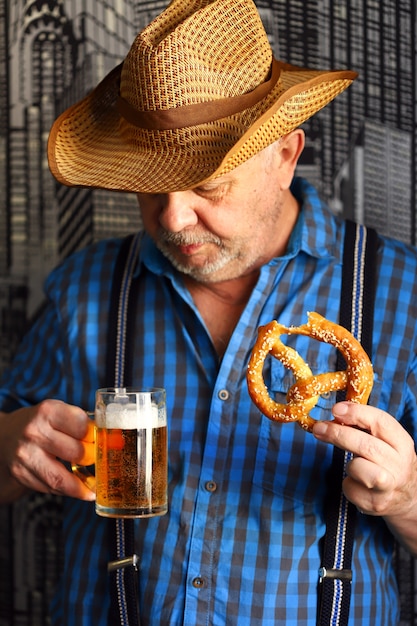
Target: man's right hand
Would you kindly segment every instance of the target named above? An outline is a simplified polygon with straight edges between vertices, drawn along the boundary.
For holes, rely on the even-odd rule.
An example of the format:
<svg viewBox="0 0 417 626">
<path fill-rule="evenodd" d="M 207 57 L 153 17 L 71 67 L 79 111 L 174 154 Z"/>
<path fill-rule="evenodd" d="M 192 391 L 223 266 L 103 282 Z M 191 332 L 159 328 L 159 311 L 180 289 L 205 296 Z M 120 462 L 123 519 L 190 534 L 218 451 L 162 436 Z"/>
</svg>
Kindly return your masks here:
<svg viewBox="0 0 417 626">
<path fill-rule="evenodd" d="M 81 481 L 66 468 L 62 461 L 82 463 L 88 465 L 94 461 L 94 453 L 91 432 L 92 423 L 83 409 L 57 400 L 46 400 L 33 407 L 22 408 L 11 413 L 0 413 L 0 503 L 12 502 L 29 490 L 68 496 L 88 500 L 95 500 L 95 495 Z"/>
</svg>

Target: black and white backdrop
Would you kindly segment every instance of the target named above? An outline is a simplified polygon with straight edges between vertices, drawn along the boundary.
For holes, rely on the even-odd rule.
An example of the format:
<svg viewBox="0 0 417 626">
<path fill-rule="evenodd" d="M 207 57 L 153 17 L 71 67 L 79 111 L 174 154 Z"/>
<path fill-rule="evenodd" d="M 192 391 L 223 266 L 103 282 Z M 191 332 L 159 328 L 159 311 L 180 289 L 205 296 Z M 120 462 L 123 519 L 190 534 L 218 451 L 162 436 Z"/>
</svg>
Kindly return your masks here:
<svg viewBox="0 0 417 626">
<path fill-rule="evenodd" d="M 8 366 L 18 341 L 42 305 L 42 283 L 49 270 L 71 252 L 101 238 L 130 232 L 140 226 L 134 197 L 95 190 L 66 189 L 56 184 L 47 168 L 45 145 L 52 121 L 66 107 L 87 93 L 109 70 L 122 60 L 136 33 L 167 5 L 168 0 L 0 0 L 0 373 Z M 416 157 L 417 153 L 416 58 L 417 34 L 415 0 L 256 0 L 257 5 L 277 57 L 290 63 L 315 68 L 352 68 L 360 73 L 353 86 L 306 125 L 307 145 L 298 171 L 315 183 L 333 210 L 377 228 L 381 232 L 415 245 L 416 239 Z M 15 505 L 0 507 L 0 626 L 44 626 L 48 624 L 48 604 L 60 567 L 60 499 L 34 494 Z M 414 562 L 399 552 L 398 571 L 403 601 L 402 626 L 416 624 Z"/>
</svg>

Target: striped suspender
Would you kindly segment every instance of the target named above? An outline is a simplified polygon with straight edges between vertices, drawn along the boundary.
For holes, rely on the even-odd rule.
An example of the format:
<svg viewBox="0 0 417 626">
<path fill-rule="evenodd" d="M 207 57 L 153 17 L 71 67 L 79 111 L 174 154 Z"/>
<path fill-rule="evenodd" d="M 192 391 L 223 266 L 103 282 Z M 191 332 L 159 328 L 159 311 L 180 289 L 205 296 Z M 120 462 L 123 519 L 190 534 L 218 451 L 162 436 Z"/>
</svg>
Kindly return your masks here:
<svg viewBox="0 0 417 626">
<path fill-rule="evenodd" d="M 111 296 L 109 318 L 107 344 L 106 381 L 114 381 L 114 387 L 132 386 L 132 355 L 130 348 L 133 343 L 126 340 L 130 336 L 130 327 L 134 324 L 137 283 L 133 278 L 141 238 L 138 234 L 125 238 L 119 253 L 114 272 Z M 135 552 L 134 531 L 134 519 L 107 519 L 110 551 L 110 560 L 108 565 L 111 603 L 108 621 L 109 626 L 140 626 L 138 587 L 138 557 Z"/>
<path fill-rule="evenodd" d="M 341 484 L 346 474 L 346 466 L 352 457 L 351 453 L 334 448 L 333 459 L 329 474 L 327 498 L 325 508 L 326 532 L 324 540 L 322 562 L 319 574 L 318 626 L 344 626 L 348 623 L 352 575 L 351 564 L 354 536 L 356 509 L 343 495 Z M 373 313 L 376 279 L 376 255 L 378 240 L 376 232 L 372 229 L 347 221 L 344 245 L 340 316 L 339 323 L 350 330 L 360 342 L 370 357 L 372 353 L 372 339 Z M 339 352 L 338 357 L 337 370 L 345 369 L 346 365 Z M 338 392 L 337 401 L 343 400 L 343 393 Z"/>
</svg>

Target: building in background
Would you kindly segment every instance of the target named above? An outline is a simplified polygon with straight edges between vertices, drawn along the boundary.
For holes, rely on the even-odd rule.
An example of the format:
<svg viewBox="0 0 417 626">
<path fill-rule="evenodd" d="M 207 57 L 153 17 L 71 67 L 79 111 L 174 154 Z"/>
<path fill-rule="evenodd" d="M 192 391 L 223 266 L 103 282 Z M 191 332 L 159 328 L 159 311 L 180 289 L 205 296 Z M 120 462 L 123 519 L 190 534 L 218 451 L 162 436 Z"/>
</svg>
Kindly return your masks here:
<svg viewBox="0 0 417 626">
<path fill-rule="evenodd" d="M 324 0 L 320 2 L 322 15 L 321 23 L 322 61 L 328 67 L 349 67 L 359 72 L 359 77 L 348 91 L 346 98 L 337 99 L 329 109 L 323 111 L 323 138 L 322 167 L 325 195 L 332 200 L 332 206 L 357 220 L 379 229 L 379 233 L 393 236 L 409 243 L 416 242 L 416 129 L 417 119 L 416 96 L 416 0 Z M 344 193 L 350 188 L 349 197 Z"/>
<path fill-rule="evenodd" d="M 6 367 L 25 328 L 42 304 L 42 283 L 49 270 L 68 254 L 98 239 L 126 234 L 140 226 L 135 197 L 103 191 L 69 188 L 56 184 L 47 167 L 46 144 L 50 126 L 58 114 L 93 88 L 125 55 L 136 33 L 166 6 L 169 0 L 0 0 L 0 270 L 0 372 Z M 306 147 L 298 168 L 320 191 L 335 211 L 378 228 L 382 232 L 413 243 L 416 239 L 416 0 L 255 0 L 277 58 L 294 64 L 319 68 L 353 68 L 360 73 L 354 85 L 305 125 L 307 136 Z M 10 507 L 0 507 L 0 626 L 44 626 L 48 624 L 48 604 L 60 566 L 60 499 L 36 494 Z M 417 624 L 415 613 L 408 600 L 414 593 L 414 566 L 406 559 L 402 559 L 399 569 L 405 597 L 403 625 Z"/>
<path fill-rule="evenodd" d="M 323 68 L 347 68 L 356 70 L 360 75 L 350 89 L 307 123 L 307 149 L 302 158 L 300 172 L 310 178 L 335 211 L 378 228 L 380 232 L 411 243 L 416 240 L 416 79 L 416 4 L 414 0 L 271 0 L 268 4 L 272 10 L 278 30 L 276 52 L 279 57 L 296 65 Z M 361 155 L 366 168 L 361 170 Z"/>
<path fill-rule="evenodd" d="M 133 0 L 120 0 L 113 4 L 100 0 L 75 1 L 51 0 L 34 0 L 23 2 L 9 2 L 8 33 L 9 67 L 9 176 L 8 180 L 10 245 L 10 274 L 24 280 L 28 288 L 27 316 L 31 318 L 41 304 L 42 284 L 45 275 L 63 258 L 75 250 L 99 238 L 125 233 L 138 226 L 136 203 L 126 195 L 99 192 L 64 188 L 56 184 L 48 169 L 46 154 L 46 146 L 49 130 L 54 120 L 62 110 L 85 95 L 123 58 L 135 34 L 135 8 Z"/>
</svg>

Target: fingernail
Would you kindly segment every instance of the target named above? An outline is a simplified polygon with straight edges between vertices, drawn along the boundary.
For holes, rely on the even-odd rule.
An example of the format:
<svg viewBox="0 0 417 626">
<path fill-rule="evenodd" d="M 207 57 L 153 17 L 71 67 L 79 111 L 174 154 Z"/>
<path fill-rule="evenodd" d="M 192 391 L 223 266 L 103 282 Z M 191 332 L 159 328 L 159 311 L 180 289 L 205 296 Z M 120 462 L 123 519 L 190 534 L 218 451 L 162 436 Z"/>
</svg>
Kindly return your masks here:
<svg viewBox="0 0 417 626">
<path fill-rule="evenodd" d="M 333 415 L 341 416 L 346 415 L 349 409 L 349 408 L 347 404 L 347 403 L 343 402 L 335 404 L 332 411 Z"/>
<path fill-rule="evenodd" d="M 324 436 L 326 434 L 328 427 L 327 423 L 323 421 L 317 421 L 313 428 L 313 434 L 318 437 Z"/>
</svg>

